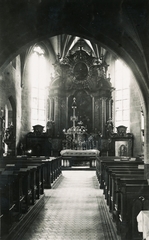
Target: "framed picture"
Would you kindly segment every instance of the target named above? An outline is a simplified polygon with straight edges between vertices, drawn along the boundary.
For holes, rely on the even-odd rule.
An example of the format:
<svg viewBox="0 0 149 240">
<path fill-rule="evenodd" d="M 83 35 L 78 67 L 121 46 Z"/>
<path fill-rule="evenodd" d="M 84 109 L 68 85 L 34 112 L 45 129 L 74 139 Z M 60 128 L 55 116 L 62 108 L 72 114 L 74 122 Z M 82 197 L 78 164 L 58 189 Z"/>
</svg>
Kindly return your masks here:
<svg viewBox="0 0 149 240">
<path fill-rule="evenodd" d="M 115 143 L 115 156 L 132 156 L 132 140 L 128 139 L 126 140 L 116 140 Z"/>
</svg>

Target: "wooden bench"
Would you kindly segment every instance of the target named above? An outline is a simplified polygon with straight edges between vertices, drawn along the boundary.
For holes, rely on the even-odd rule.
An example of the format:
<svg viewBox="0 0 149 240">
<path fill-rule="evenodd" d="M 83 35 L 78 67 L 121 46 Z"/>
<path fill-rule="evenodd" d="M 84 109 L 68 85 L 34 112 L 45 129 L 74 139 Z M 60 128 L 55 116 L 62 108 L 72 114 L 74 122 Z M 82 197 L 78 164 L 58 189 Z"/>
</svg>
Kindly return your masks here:
<svg viewBox="0 0 149 240">
<path fill-rule="evenodd" d="M 114 221 L 116 219 L 115 214 L 116 199 L 117 195 L 116 194 L 118 190 L 119 192 L 119 189 L 120 183 L 124 183 L 122 182 L 129 183 L 139 183 L 140 180 L 140 183 L 147 183 L 147 180 L 144 179 L 144 174 L 140 173 L 138 175 L 138 173 L 136 174 L 134 173 L 130 175 L 128 174 L 123 174 L 117 173 L 119 174 L 112 174 L 111 179 L 112 177 L 111 185 L 110 187 L 108 199 L 109 203 L 108 206 L 109 204 L 109 209 L 112 215 Z"/>
<path fill-rule="evenodd" d="M 23 189 L 26 188 L 24 189 L 28 188 L 28 196 L 31 196 L 31 198 L 29 198 L 29 204 L 33 204 L 32 205 L 36 202 L 36 193 L 38 189 L 37 182 L 37 167 L 34 163 L 34 165 L 26 164 L 28 163 L 22 164 L 20 162 L 18 166 L 17 163 L 12 164 L 8 164 L 7 162 L 5 170 L 10 171 L 14 171 L 12 172 L 17 173 L 21 175 L 22 176 L 23 174 L 25 178 L 23 182 Z M 29 175 L 24 175 L 24 172 L 27 172 L 28 174 Z"/>
<path fill-rule="evenodd" d="M 13 224 L 21 219 L 22 214 L 23 214 L 28 211 L 30 205 L 35 203 L 36 199 L 36 183 L 35 185 L 36 177 L 35 178 L 36 171 L 36 167 L 34 166 L 30 166 L 26 165 L 21 168 L 17 168 L 15 164 L 0 164 L 4 167 L 2 169 L 1 167 L 0 177 L 1 199 L 1 208 L 0 206 L 1 212 L 1 235 L 8 234 L 10 231 Z"/>
<path fill-rule="evenodd" d="M 44 187 L 47 188 L 51 188 L 52 184 L 58 179 L 62 172 L 61 171 L 61 156 L 57 157 L 52 157 L 48 158 L 36 157 L 27 158 L 27 161 L 30 163 L 43 163 L 43 175 Z"/>
<path fill-rule="evenodd" d="M 121 168 L 117 167 L 119 168 L 107 168 L 107 170 L 105 174 L 104 188 L 103 189 L 105 195 L 105 199 L 108 199 L 109 192 L 111 184 L 112 179 L 115 174 L 123 174 L 131 176 L 133 174 L 140 174 L 144 175 L 144 171 L 143 169 L 131 168 L 132 167 Z M 108 201 L 107 202 L 108 204 Z"/>
<path fill-rule="evenodd" d="M 110 177 L 112 173 L 113 172 L 117 172 L 124 171 L 128 173 L 130 172 L 131 173 L 133 171 L 137 171 L 144 172 L 144 170 L 142 169 L 138 169 L 138 168 L 137 164 L 136 166 L 130 166 L 129 164 L 125 164 L 124 166 L 123 164 L 123 167 L 118 165 L 110 166 L 112 165 L 108 166 L 105 166 L 103 176 L 102 174 L 102 179 L 100 184 L 100 188 L 103 189 L 105 195 L 107 196 L 108 186 L 109 188 Z"/>
<path fill-rule="evenodd" d="M 40 196 L 44 194 L 44 186 L 51 188 L 52 184 L 56 182 L 58 178 L 61 174 L 61 157 L 51 157 L 47 159 L 46 157 L 37 157 L 29 158 L 25 156 L 20 157 L 9 157 L 3 158 L 0 164 L 0 197 L 1 195 L 0 202 L 0 222 L 1 228 L 0 233 L 0 237 L 5 234 L 9 234 L 13 226 L 16 222 L 20 221 L 21 217 L 24 217 L 30 208 L 35 205 L 35 202 L 40 199 Z M 4 199 L 7 199 L 7 205 L 4 205 Z"/>
<path fill-rule="evenodd" d="M 148 184 L 139 183 L 139 184 L 132 183 L 126 184 L 128 183 L 125 183 L 120 186 L 118 192 L 117 190 L 116 206 L 117 210 L 116 211 L 117 219 L 116 226 L 117 224 L 118 233 L 120 233 L 121 237 L 122 240 L 142 240 L 142 234 L 139 233 L 137 227 L 137 216 L 141 210 L 148 210 L 149 208 L 149 188 Z"/>
<path fill-rule="evenodd" d="M 30 164 L 37 165 L 42 164 L 42 168 L 43 168 L 41 173 L 39 176 L 43 177 L 43 182 L 42 187 L 51 188 L 51 186 L 58 178 L 61 174 L 61 156 L 57 157 L 52 157 L 48 158 L 44 157 L 45 156 L 39 157 L 33 156 L 29 158 L 24 156 L 23 157 L 19 156 L 19 157 L 12 158 L 8 157 L 5 159 L 7 163 L 14 163 L 14 162 L 21 166 L 21 164 L 25 165 L 26 164 L 24 163 L 32 165 Z M 39 170 L 39 165 L 38 168 Z"/>
<path fill-rule="evenodd" d="M 115 161 L 111 159 L 105 159 L 97 161 L 96 166 L 96 172 L 98 180 L 100 184 L 100 188 L 103 189 L 103 193 L 105 194 L 105 198 L 107 201 L 107 205 L 109 205 L 109 209 L 116 224 L 118 234 L 120 234 L 122 240 L 142 240 L 142 234 L 138 232 L 137 223 L 136 217 L 141 210 L 149 210 L 149 188 L 147 180 L 144 177 L 144 163 L 141 161 Z"/>
<path fill-rule="evenodd" d="M 18 198 L 17 198 L 19 191 L 19 187 L 17 183 L 18 181 L 18 176 L 11 171 L 5 171 L 0 173 L 0 183 L 1 199 L 0 203 L 1 215 L 1 235 L 4 234 L 9 233 L 9 232 L 12 227 L 14 222 L 18 220 L 20 215 L 18 207 Z M 15 193 L 14 191 L 15 188 Z M 14 194 L 16 193 L 17 195 Z"/>
<path fill-rule="evenodd" d="M 96 173 L 98 180 L 100 184 L 100 188 L 102 189 L 103 188 L 104 178 L 106 170 L 106 168 L 111 166 L 116 167 L 122 167 L 120 168 L 127 167 L 125 168 L 129 167 L 133 167 L 138 168 L 139 164 L 140 166 L 144 166 L 144 164 L 141 160 L 140 162 L 138 161 L 130 162 L 132 161 L 121 161 L 117 162 L 113 160 L 114 161 L 111 161 L 107 160 L 109 161 L 103 160 L 105 161 L 100 160 L 102 161 L 98 160 L 101 162 L 98 164 L 96 164 Z"/>
</svg>

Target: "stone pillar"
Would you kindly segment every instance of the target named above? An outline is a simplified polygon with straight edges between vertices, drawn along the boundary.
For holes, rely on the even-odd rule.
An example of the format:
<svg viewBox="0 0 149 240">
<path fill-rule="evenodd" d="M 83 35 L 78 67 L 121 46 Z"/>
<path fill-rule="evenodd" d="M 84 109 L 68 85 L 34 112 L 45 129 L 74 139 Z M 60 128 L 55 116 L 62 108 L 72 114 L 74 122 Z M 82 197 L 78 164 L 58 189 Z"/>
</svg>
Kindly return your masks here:
<svg viewBox="0 0 149 240">
<path fill-rule="evenodd" d="M 53 98 L 50 98 L 49 101 L 49 119 L 54 121 L 54 117 L 55 113 L 54 114 L 55 110 L 54 107 L 55 109 L 54 103 L 55 105 L 55 102 Z"/>
<path fill-rule="evenodd" d="M 59 99 L 57 95 L 55 98 L 54 96 L 54 114 L 55 128 L 55 133 L 56 135 L 60 133 L 60 110 L 59 106 L 60 108 L 59 103 Z"/>
<path fill-rule="evenodd" d="M 99 128 L 101 135 L 103 132 L 103 121 L 102 114 L 103 110 L 102 109 L 102 98 L 100 98 L 99 101 Z"/>
<path fill-rule="evenodd" d="M 49 113 L 48 116 L 49 114 L 49 119 L 52 120 L 52 99 L 49 99 Z"/>
<path fill-rule="evenodd" d="M 92 128 L 93 132 L 95 128 L 95 100 L 93 96 L 92 98 Z"/>
<path fill-rule="evenodd" d="M 59 101 L 60 103 L 60 135 L 62 134 L 63 128 L 64 130 L 67 126 L 66 125 L 66 110 L 67 112 L 66 107 L 66 98 L 64 97 L 60 97 Z M 68 116 L 68 111 L 67 114 Z"/>
<path fill-rule="evenodd" d="M 3 135 L 2 137 L 3 127 L 2 128 L 3 121 L 1 115 L 0 118 L 0 159 L 3 155 L 3 150 L 2 141 Z"/>
<path fill-rule="evenodd" d="M 147 105 L 147 110 L 143 112 L 145 113 L 144 116 L 145 123 L 144 126 L 144 156 L 145 172 L 145 178 L 148 179 L 149 179 L 149 102 Z"/>
<path fill-rule="evenodd" d="M 65 108 L 66 114 L 66 130 L 68 127 L 68 97 L 66 97 L 66 110 Z"/>
</svg>

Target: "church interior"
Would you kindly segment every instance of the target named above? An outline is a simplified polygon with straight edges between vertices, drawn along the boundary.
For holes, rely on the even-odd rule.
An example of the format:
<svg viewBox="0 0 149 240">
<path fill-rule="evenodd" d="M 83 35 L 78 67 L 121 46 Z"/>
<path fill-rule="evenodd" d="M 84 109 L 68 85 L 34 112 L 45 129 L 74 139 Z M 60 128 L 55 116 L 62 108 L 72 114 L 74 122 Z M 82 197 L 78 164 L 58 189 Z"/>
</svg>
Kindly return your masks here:
<svg viewBox="0 0 149 240">
<path fill-rule="evenodd" d="M 56 239 L 75 240 L 83 239 L 134 240 L 149 239 L 149 111 L 149 2 L 145 0 L 85 0 L 27 0 L 19 1 L 5 0 L 0 2 L 0 148 L 0 236 L 1 240 Z M 88 207 L 97 219 L 97 223 L 102 222 L 101 229 L 96 226 L 96 220 L 89 226 L 89 220 L 85 221 Z M 51 216 L 50 223 L 42 219 Z M 50 230 L 46 233 L 46 227 L 47 223 Z M 89 201 L 94 201 L 88 205 L 84 205 Z M 61 202 L 64 209 L 58 207 Z M 49 208 L 49 215 L 44 211 Z M 67 211 L 73 215 L 67 216 Z M 81 209 L 77 216 L 77 209 Z M 33 230 L 39 227 L 40 231 Z M 66 213 L 67 219 L 63 219 Z M 61 223 L 66 221 L 67 225 Z"/>
</svg>

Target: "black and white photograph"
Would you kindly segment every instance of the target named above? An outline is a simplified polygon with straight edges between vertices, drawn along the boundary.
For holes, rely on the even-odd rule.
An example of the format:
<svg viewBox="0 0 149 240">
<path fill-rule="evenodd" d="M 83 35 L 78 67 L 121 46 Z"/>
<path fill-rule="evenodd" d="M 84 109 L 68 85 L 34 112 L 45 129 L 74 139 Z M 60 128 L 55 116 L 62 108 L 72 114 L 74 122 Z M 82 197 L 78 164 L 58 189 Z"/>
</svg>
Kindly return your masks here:
<svg viewBox="0 0 149 240">
<path fill-rule="evenodd" d="M 0 0 L 0 240 L 149 240 L 149 0 Z"/>
</svg>

